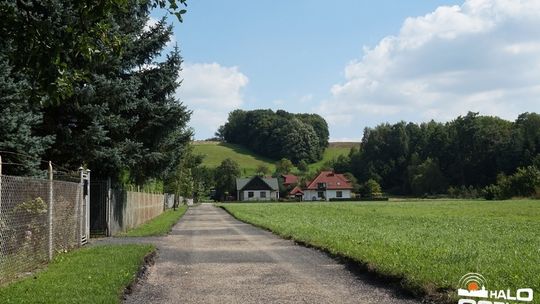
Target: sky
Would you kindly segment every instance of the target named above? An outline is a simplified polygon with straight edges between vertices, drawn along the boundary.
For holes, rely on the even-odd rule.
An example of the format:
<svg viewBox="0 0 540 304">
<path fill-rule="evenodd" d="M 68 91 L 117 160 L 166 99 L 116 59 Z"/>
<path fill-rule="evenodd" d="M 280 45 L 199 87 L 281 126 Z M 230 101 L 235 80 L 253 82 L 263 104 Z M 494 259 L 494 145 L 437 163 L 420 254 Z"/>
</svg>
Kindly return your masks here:
<svg viewBox="0 0 540 304">
<path fill-rule="evenodd" d="M 197 140 L 212 137 L 219 126 L 226 122 L 228 113 L 235 109 L 281 109 L 296 113 L 316 113 L 324 117 L 329 124 L 331 141 L 360 141 L 365 127 L 372 127 L 385 122 L 394 123 L 402 120 L 420 122 L 432 120 L 448 121 L 472 111 L 485 115 L 496 115 L 513 121 L 522 112 L 540 112 L 540 0 L 488 0 L 444 1 L 440 0 L 376 1 L 345 0 L 333 1 L 305 0 L 190 0 L 182 24 L 169 15 L 168 19 L 174 26 L 174 36 L 170 44 L 179 44 L 185 64 L 180 74 L 182 83 L 177 92 L 177 97 L 193 111 L 191 122 Z M 166 13 L 154 11 L 151 16 L 157 20 Z"/>
</svg>

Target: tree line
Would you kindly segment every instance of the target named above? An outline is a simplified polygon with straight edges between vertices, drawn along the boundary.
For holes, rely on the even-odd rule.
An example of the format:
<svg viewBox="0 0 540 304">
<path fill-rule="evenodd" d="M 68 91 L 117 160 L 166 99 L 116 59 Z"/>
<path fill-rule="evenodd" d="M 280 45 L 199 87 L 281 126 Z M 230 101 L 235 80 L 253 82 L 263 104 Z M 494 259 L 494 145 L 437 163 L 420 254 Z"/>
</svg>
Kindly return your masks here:
<svg viewBox="0 0 540 304">
<path fill-rule="evenodd" d="M 352 149 L 348 156 L 339 157 L 326 165 L 340 172 L 351 172 L 361 183 L 371 179 L 377 181 L 385 191 L 392 194 L 413 195 L 448 194 L 456 196 L 484 196 L 488 198 L 502 198 L 514 195 L 531 195 L 531 188 L 540 187 L 540 183 L 536 183 L 540 178 L 537 168 L 540 168 L 540 115 L 535 113 L 522 113 L 514 122 L 491 116 L 481 116 L 476 113 L 469 113 L 446 123 L 432 121 L 425 123 L 400 122 L 393 124 L 384 123 L 372 128 L 365 128 L 360 147 Z M 528 180 L 534 184 L 523 185 Z"/>
<path fill-rule="evenodd" d="M 329 134 L 327 122 L 320 116 L 316 114 L 295 114 L 280 110 L 275 112 L 271 110 L 254 110 L 250 111 L 236 110 L 229 114 L 227 122 L 219 128 L 216 134 L 218 138 L 227 142 L 242 145 L 259 154 L 274 159 L 287 158 L 296 164 L 302 161 L 310 163 L 321 159 L 325 149 L 328 145 Z"/>
<path fill-rule="evenodd" d="M 163 7 L 180 17 L 186 11 L 181 8 L 186 0 L 174 1 L 127 1 L 109 0 L 101 1 L 48 0 L 44 1 L 3 1 L 0 5 L 0 148 L 4 162 L 15 164 L 4 167 L 3 174 L 24 175 L 40 175 L 43 160 L 52 160 L 66 168 L 75 169 L 82 165 L 91 169 L 95 178 L 111 177 L 116 181 L 140 185 L 152 180 L 169 181 L 167 187 L 178 188 L 173 182 L 175 176 L 182 176 L 181 165 L 189 155 L 192 130 L 187 126 L 191 113 L 175 96 L 182 60 L 178 47 L 162 59 L 161 55 L 173 32 L 165 17 L 152 26 L 148 24 L 150 10 L 155 7 Z"/>
</svg>

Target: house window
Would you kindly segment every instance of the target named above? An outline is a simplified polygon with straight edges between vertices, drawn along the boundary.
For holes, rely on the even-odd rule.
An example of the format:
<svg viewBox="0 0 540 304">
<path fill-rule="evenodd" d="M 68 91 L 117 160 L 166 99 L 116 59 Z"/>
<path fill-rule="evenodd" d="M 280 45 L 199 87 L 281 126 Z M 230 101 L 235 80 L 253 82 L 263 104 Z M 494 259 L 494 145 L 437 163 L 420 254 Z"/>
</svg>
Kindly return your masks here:
<svg viewBox="0 0 540 304">
<path fill-rule="evenodd" d="M 265 191 L 261 191 L 260 194 L 260 198 L 266 198 L 266 192 Z"/>
<path fill-rule="evenodd" d="M 326 183 L 318 183 L 317 185 L 318 189 L 326 189 L 326 185 L 327 187 Z"/>
<path fill-rule="evenodd" d="M 342 198 L 343 197 L 342 192 L 343 191 L 336 191 L 336 197 L 338 198 Z"/>
<path fill-rule="evenodd" d="M 322 198 L 320 199 L 324 198 L 324 192 L 323 191 L 319 191 L 318 194 L 318 198 Z"/>
<path fill-rule="evenodd" d="M 254 192 L 250 191 L 249 193 L 248 191 L 248 198 L 253 198 L 254 196 Z"/>
</svg>

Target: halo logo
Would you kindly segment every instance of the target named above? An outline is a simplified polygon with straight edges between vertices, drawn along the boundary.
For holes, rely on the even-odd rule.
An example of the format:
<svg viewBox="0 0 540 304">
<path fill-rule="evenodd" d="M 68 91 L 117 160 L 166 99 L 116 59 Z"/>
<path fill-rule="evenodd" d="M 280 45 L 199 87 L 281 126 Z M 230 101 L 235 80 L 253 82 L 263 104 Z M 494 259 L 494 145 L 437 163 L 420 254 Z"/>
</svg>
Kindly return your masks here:
<svg viewBox="0 0 540 304">
<path fill-rule="evenodd" d="M 461 278 L 459 282 L 458 295 L 461 298 L 457 304 L 502 304 L 525 303 L 533 301 L 533 290 L 530 288 L 521 288 L 514 292 L 509 289 L 507 290 L 489 290 L 486 288 L 487 284 L 487 280 L 480 274 L 476 273 L 468 273 Z"/>
</svg>

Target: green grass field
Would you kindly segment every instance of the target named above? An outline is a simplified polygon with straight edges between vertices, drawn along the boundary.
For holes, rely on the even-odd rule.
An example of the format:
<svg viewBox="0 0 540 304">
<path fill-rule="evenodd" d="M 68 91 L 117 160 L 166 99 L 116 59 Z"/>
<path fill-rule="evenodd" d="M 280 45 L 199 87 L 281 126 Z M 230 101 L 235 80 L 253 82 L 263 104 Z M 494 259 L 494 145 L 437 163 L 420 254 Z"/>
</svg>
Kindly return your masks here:
<svg viewBox="0 0 540 304">
<path fill-rule="evenodd" d="M 240 164 L 243 176 L 250 176 L 254 174 L 259 165 L 265 165 L 273 172 L 275 169 L 275 164 L 276 160 L 274 160 L 260 156 L 253 152 L 238 145 L 215 142 L 207 142 L 199 141 L 193 143 L 195 153 L 204 155 L 203 164 L 209 167 L 216 168 L 225 158 L 231 158 Z M 314 171 L 321 167 L 326 162 L 340 155 L 348 155 L 350 149 L 354 143 L 330 143 L 330 146 L 326 150 L 321 161 L 309 165 L 309 170 Z"/>
<path fill-rule="evenodd" d="M 187 210 L 188 206 L 179 206 L 176 211 L 172 210 L 168 210 L 151 220 L 137 227 L 130 230 L 125 233 L 119 234 L 118 236 L 138 237 L 151 236 L 158 236 L 165 235 L 169 233 L 173 225 L 177 223 Z"/>
<path fill-rule="evenodd" d="M 398 202 L 259 204 L 224 204 L 226 209 L 239 219 L 268 229 L 282 236 L 295 239 L 366 264 L 380 274 L 403 278 L 405 286 L 414 292 L 429 294 L 441 294 L 444 289 L 455 290 L 461 277 L 468 272 L 480 272 L 487 280 L 487 289 L 513 289 L 529 287 L 536 291 L 535 303 L 540 303 L 540 201 L 526 200 L 510 201 L 434 201 Z M 447 292 L 449 296 L 455 296 L 455 291 Z"/>
<path fill-rule="evenodd" d="M 309 167 L 310 171 L 314 171 L 318 169 L 323 166 L 326 162 L 330 161 L 335 158 L 336 158 L 341 155 L 348 155 L 350 151 L 351 146 L 343 146 L 333 145 L 331 144 L 325 151 L 323 155 L 323 159 L 315 163 L 309 165 Z"/>
<path fill-rule="evenodd" d="M 273 172 L 275 169 L 274 160 L 259 156 L 249 150 L 237 145 L 225 143 L 213 142 L 194 142 L 193 144 L 195 153 L 204 155 L 203 165 L 214 168 L 220 165 L 223 160 L 227 158 L 231 158 L 239 164 L 241 165 L 242 175 L 247 176 L 253 175 L 259 165 L 265 165 Z"/>
<path fill-rule="evenodd" d="M 121 296 L 125 288 L 134 280 L 139 269 L 144 261 L 144 257 L 156 249 L 151 245 L 118 245 L 116 246 L 103 246 L 89 247 L 59 255 L 55 259 L 45 270 L 39 272 L 34 276 L 0 287 L 0 302 L 4 304 L 13 303 L 121 303 Z"/>
</svg>

